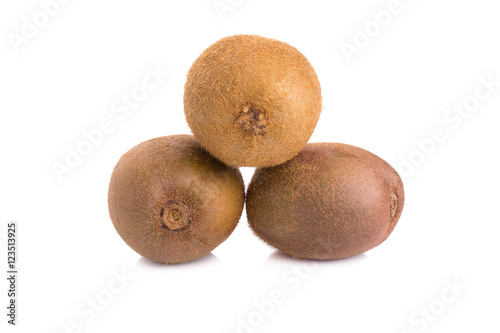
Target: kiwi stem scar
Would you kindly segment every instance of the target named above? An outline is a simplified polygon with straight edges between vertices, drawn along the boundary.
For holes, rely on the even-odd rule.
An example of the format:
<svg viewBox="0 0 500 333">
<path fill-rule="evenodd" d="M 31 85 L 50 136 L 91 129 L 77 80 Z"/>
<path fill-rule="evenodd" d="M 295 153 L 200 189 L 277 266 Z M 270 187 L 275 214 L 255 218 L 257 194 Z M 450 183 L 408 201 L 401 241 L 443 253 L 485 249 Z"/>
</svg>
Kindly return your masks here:
<svg viewBox="0 0 500 333">
<path fill-rule="evenodd" d="M 242 111 L 236 122 L 246 131 L 251 131 L 257 135 L 264 135 L 266 132 L 266 127 L 268 120 L 264 115 L 264 114 L 257 109 L 252 107 L 248 104 L 244 106 Z"/>
<path fill-rule="evenodd" d="M 391 192 L 391 196 L 390 211 L 390 218 L 392 219 L 396 214 L 398 207 L 398 199 L 395 193 L 393 192 Z"/>
<path fill-rule="evenodd" d="M 162 208 L 160 213 L 161 221 L 162 226 L 172 231 L 181 231 L 189 228 L 192 218 L 191 210 L 185 205 L 181 203 L 175 202 L 168 202 L 166 206 Z"/>
</svg>

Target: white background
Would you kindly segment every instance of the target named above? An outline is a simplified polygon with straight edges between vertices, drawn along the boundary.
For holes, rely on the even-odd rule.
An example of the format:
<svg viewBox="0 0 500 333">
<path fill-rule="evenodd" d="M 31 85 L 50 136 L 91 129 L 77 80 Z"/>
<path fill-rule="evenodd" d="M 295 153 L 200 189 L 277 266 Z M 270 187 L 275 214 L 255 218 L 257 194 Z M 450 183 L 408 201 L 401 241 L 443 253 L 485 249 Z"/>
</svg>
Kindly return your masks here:
<svg viewBox="0 0 500 333">
<path fill-rule="evenodd" d="M 7 283 L 3 277 L 0 284 L 1 326 L 11 332 L 347 332 L 498 332 L 500 328 L 499 211 L 500 165 L 499 154 L 500 86 L 496 87 L 474 107 L 476 89 L 485 94 L 479 77 L 500 82 L 500 7 L 492 0 L 456 1 L 400 0 L 399 10 L 379 32 L 371 12 L 388 9 L 390 1 L 307 1 L 221 0 L 231 8 L 219 16 L 213 0 L 187 1 L 74 0 L 62 5 L 46 24 L 15 48 L 12 40 L 35 15 L 44 25 L 40 4 L 36 0 L 4 1 L 0 4 L 0 130 L 1 140 L 0 181 L 1 261 L 6 262 L 6 222 L 18 221 L 19 267 L 18 326 L 6 325 Z M 114 230 L 107 211 L 107 187 L 111 173 L 120 156 L 138 143 L 159 136 L 190 132 L 183 115 L 183 88 L 188 68 L 201 52 L 219 38 L 240 33 L 257 34 L 285 41 L 298 48 L 312 62 L 322 85 L 324 109 L 311 141 L 332 141 L 352 144 L 372 151 L 392 164 L 403 176 L 407 201 L 397 228 L 386 242 L 365 254 L 348 259 L 319 263 L 289 259 L 275 252 L 251 233 L 244 215 L 232 236 L 205 258 L 184 265 L 160 265 L 141 258 L 125 244 Z M 73 150 L 86 139 L 82 132 L 96 129 L 104 118 L 112 120 L 113 128 L 60 182 L 52 164 L 65 162 L 68 147 Z M 169 72 L 169 76 L 127 115 L 113 112 L 113 104 L 141 84 L 149 67 Z M 466 100 L 475 109 L 463 117 L 448 110 Z M 359 32 L 367 26 L 372 29 L 368 44 L 363 46 Z M 358 45 L 357 53 L 347 58 L 340 46 Z M 445 137 L 436 144 L 428 141 L 439 128 Z M 402 160 L 413 160 L 414 170 L 402 165 Z M 253 169 L 243 168 L 247 185 Z M 115 279 L 116 274 L 126 274 L 124 283 Z M 415 141 L 426 142 L 424 154 Z M 269 305 L 279 295 L 279 304 Z"/>
</svg>

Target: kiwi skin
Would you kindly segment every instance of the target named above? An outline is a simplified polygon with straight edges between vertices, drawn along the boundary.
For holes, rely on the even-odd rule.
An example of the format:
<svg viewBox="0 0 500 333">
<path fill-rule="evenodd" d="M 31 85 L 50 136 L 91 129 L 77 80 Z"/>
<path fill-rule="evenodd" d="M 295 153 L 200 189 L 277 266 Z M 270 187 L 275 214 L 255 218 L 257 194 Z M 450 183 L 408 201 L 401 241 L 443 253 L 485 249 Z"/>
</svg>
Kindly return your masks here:
<svg viewBox="0 0 500 333">
<path fill-rule="evenodd" d="M 386 162 L 377 156 L 361 148 L 339 143 L 309 143 L 296 157 L 281 165 L 269 168 L 256 169 L 247 191 L 246 211 L 249 223 L 255 234 L 272 246 L 285 253 L 298 258 L 325 260 L 345 258 L 363 253 L 381 244 L 392 232 L 401 214 L 404 203 L 404 191 L 402 182 L 396 171 Z"/>
<path fill-rule="evenodd" d="M 204 51 L 194 63 L 189 71 L 185 87 L 184 100 L 185 116 L 193 134 L 211 154 L 226 164 L 233 166 L 264 167 L 280 164 L 288 160 L 301 151 L 314 131 L 322 109 L 321 89 L 316 73 L 307 59 L 295 48 L 286 43 L 276 40 L 253 35 L 236 35 L 219 40 Z"/>
<path fill-rule="evenodd" d="M 232 232 L 236 226 L 242 213 L 245 197 L 243 180 L 239 170 L 225 165 L 208 154 L 202 146 L 190 135 L 176 135 L 152 139 L 136 146 L 122 156 L 115 168 L 111 178 L 108 195 L 109 212 L 116 231 L 131 248 L 141 255 L 151 260 L 164 263 L 178 263 L 190 261 L 203 257 L 225 240 Z"/>
</svg>

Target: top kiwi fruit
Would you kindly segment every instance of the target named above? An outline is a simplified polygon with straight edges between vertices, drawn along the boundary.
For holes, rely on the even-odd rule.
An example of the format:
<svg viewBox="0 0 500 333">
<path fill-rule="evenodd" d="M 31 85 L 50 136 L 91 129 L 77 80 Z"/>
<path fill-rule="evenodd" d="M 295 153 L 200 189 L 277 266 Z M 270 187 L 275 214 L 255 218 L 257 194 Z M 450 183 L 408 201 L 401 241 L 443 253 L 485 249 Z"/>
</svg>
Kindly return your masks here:
<svg viewBox="0 0 500 333">
<path fill-rule="evenodd" d="M 254 35 L 236 35 L 219 40 L 204 51 L 194 63 L 189 71 L 185 86 L 184 101 L 186 119 L 194 135 L 213 156 L 230 166 L 245 166 L 262 167 L 280 164 L 295 156 L 306 144 L 314 130 L 322 108 L 321 89 L 316 73 L 307 59 L 295 48 L 283 42 Z"/>
<path fill-rule="evenodd" d="M 404 203 L 404 193 L 402 181 L 396 171 L 387 163 L 377 156 L 363 149 L 345 144 L 325 143 L 310 143 L 297 156 L 285 163 L 274 167 L 257 169 L 248 188 L 246 206 L 248 221 L 255 234 L 268 243 L 281 251 L 294 257 L 323 260 L 350 257 L 364 252 L 382 243 L 392 232 L 401 214 Z"/>
<path fill-rule="evenodd" d="M 110 217 L 118 233 L 129 246 L 144 257 L 158 262 L 169 263 L 187 262 L 204 256 L 210 252 L 228 237 L 234 229 L 241 215 L 245 197 L 243 180 L 240 172 L 236 169 L 225 165 L 208 154 L 202 146 L 190 135 L 177 135 L 153 139 L 137 145 L 121 157 L 113 172 L 109 188 L 108 199 Z"/>
</svg>

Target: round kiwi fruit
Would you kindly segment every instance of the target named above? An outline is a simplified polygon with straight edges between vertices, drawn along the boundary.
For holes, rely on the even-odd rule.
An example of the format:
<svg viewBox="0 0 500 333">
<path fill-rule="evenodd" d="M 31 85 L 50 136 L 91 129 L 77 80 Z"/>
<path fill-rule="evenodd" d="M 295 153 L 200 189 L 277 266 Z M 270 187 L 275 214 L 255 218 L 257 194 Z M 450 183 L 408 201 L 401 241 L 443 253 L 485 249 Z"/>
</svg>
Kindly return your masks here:
<svg viewBox="0 0 500 333">
<path fill-rule="evenodd" d="M 249 223 L 256 235 L 275 248 L 294 257 L 323 260 L 344 258 L 360 254 L 382 243 L 393 230 L 401 214 L 404 203 L 404 193 L 402 181 L 396 171 L 386 162 L 377 156 L 363 149 L 345 144 L 329 143 L 310 143 L 299 154 L 289 161 L 279 166 L 257 169 L 248 188 L 246 209 Z"/>
<path fill-rule="evenodd" d="M 283 42 L 254 35 L 236 35 L 219 40 L 204 51 L 194 63 L 189 71 L 185 87 L 184 100 L 185 116 L 194 135 L 211 154 L 226 164 L 233 166 L 261 167 L 278 165 L 290 159 L 301 151 L 314 131 L 322 109 L 321 89 L 316 73 L 307 59 L 295 48 Z"/>
<path fill-rule="evenodd" d="M 177 263 L 190 261 L 205 256 L 221 243 L 232 233 L 242 213 L 245 197 L 243 180 L 239 170 L 225 165 L 208 154 L 202 146 L 190 135 L 174 135 L 150 140 L 137 145 L 121 157 L 113 172 L 109 188 L 108 199 L 110 217 L 118 233 L 131 248 L 146 258 L 163 263 Z"/>
</svg>

